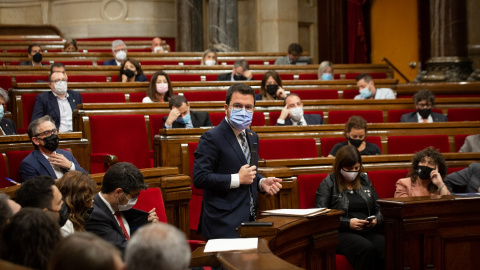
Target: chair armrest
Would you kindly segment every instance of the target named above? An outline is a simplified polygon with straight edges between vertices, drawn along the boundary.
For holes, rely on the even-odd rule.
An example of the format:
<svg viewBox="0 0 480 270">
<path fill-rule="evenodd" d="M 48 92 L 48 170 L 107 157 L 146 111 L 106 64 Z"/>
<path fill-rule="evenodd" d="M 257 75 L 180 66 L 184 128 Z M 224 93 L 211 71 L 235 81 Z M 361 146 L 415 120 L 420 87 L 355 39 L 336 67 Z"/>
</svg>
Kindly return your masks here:
<svg viewBox="0 0 480 270">
<path fill-rule="evenodd" d="M 91 156 L 91 162 L 100 163 L 104 163 L 104 164 L 107 168 L 118 162 L 118 159 L 116 155 L 112 155 L 107 153 L 92 153 Z"/>
</svg>

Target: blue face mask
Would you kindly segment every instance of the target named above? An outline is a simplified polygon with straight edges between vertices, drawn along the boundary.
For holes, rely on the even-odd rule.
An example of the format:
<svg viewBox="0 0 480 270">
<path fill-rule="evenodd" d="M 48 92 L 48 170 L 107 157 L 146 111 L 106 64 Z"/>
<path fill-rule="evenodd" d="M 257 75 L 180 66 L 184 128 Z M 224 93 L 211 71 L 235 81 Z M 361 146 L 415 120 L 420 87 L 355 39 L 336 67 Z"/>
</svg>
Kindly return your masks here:
<svg viewBox="0 0 480 270">
<path fill-rule="evenodd" d="M 253 113 L 252 111 L 249 111 L 244 108 L 240 109 L 232 109 L 231 112 L 229 120 L 231 125 L 236 129 L 241 130 L 245 129 L 246 128 L 250 125 L 252 121 Z"/>
<path fill-rule="evenodd" d="M 360 90 L 360 94 L 362 98 L 366 99 L 370 98 L 371 94 L 370 90 L 369 90 L 367 86 L 366 88 L 364 88 Z"/>
<path fill-rule="evenodd" d="M 2 105 L 0 105 L 0 121 L 3 119 L 4 115 L 4 106 Z"/>
<path fill-rule="evenodd" d="M 322 80 L 332 80 L 333 76 L 331 75 L 333 74 L 323 73 L 321 77 L 322 77 Z"/>
<path fill-rule="evenodd" d="M 186 124 L 190 121 L 191 117 L 189 113 L 188 115 L 186 115 L 183 117 L 178 117 L 176 121 L 182 124 Z"/>
</svg>

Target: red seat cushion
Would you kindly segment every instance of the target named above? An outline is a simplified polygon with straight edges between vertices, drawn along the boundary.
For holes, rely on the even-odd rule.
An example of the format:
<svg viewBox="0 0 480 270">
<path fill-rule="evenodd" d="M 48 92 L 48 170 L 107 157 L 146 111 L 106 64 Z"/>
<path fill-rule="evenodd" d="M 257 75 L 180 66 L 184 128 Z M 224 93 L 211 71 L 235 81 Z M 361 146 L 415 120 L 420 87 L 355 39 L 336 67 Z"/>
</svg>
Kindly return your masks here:
<svg viewBox="0 0 480 270">
<path fill-rule="evenodd" d="M 323 157 L 327 157 L 330 152 L 336 144 L 342 142 L 346 141 L 346 138 L 344 137 L 334 137 L 332 138 L 320 138 L 322 155 Z"/>
<path fill-rule="evenodd" d="M 93 61 L 59 61 L 57 62 L 61 63 L 66 66 L 73 65 L 88 65 L 92 66 L 93 65 Z"/>
<path fill-rule="evenodd" d="M 141 61 L 141 64 L 144 65 L 179 65 L 179 61 L 167 60 L 149 60 L 147 61 Z"/>
<path fill-rule="evenodd" d="M 169 77 L 171 81 L 201 81 L 201 75 L 187 74 L 170 74 Z"/>
<path fill-rule="evenodd" d="M 107 79 L 105 75 L 68 75 L 68 82 L 107 82 Z"/>
<path fill-rule="evenodd" d="M 3 153 L 0 153 L 0 188 L 2 188 L 7 187 L 13 185 L 8 181 L 5 179 L 8 177 L 10 176 L 7 173 L 7 167 L 4 155 Z"/>
<path fill-rule="evenodd" d="M 480 108 L 454 108 L 452 109 L 448 109 L 447 113 L 449 122 L 456 121 L 480 121 Z"/>
<path fill-rule="evenodd" d="M 365 119 L 368 123 L 383 123 L 384 121 L 383 116 L 383 112 L 380 110 L 352 110 L 348 111 L 330 111 L 329 114 L 329 124 L 342 124 L 346 123 L 351 116 L 356 115 L 360 116 Z"/>
<path fill-rule="evenodd" d="M 422 150 L 427 147 L 432 146 L 438 149 L 441 153 L 450 152 L 450 148 L 449 144 L 448 135 L 422 135 L 410 136 L 407 135 L 403 136 L 388 136 L 388 154 L 412 154 L 418 151 Z"/>
<path fill-rule="evenodd" d="M 11 76 L 0 76 L 0 87 L 4 88 L 3 89 L 8 91 L 12 86 L 12 81 Z"/>
<path fill-rule="evenodd" d="M 307 158 L 311 158 L 318 157 L 316 143 L 315 139 L 311 138 L 312 139 L 279 139 L 259 140 L 259 148 L 258 152 L 261 159 L 284 159 Z"/>
<path fill-rule="evenodd" d="M 135 209 L 142 210 L 148 212 L 154 208 L 158 218 L 159 218 L 159 221 L 167 223 L 167 218 L 165 210 L 164 203 L 161 190 L 155 187 L 156 188 L 149 188 L 140 192 L 137 202 L 134 207 Z"/>
<path fill-rule="evenodd" d="M 201 212 L 201 208 L 203 193 L 203 189 L 199 189 L 195 188 L 192 183 L 192 197 L 189 203 L 190 207 L 190 229 L 197 230 L 199 222 Z M 193 167 L 195 156 L 194 158 L 194 153 L 198 145 L 198 142 L 189 142 L 188 145 L 189 153 L 189 157 L 190 175 L 193 181 Z"/>
<path fill-rule="evenodd" d="M 153 143 L 154 136 L 159 134 L 159 130 L 163 129 L 164 127 L 163 117 L 166 116 L 168 116 L 168 114 L 158 114 L 154 115 L 149 115 L 151 139 Z"/>
<path fill-rule="evenodd" d="M 404 178 L 407 176 L 409 169 L 402 169 L 400 170 L 386 170 L 372 171 L 368 172 L 368 176 L 372 183 L 380 199 L 387 198 L 393 198 L 396 188 L 396 183 L 399 179 Z"/>
<path fill-rule="evenodd" d="M 313 89 L 311 90 L 291 90 L 290 92 L 298 95 L 302 100 L 329 99 L 338 99 L 338 91 L 334 89 Z"/>
<path fill-rule="evenodd" d="M 312 174 L 310 175 L 301 175 L 297 176 L 298 185 L 299 193 L 299 205 L 301 209 L 315 208 L 315 204 L 316 192 L 320 184 L 329 174 Z"/>
<path fill-rule="evenodd" d="M 191 92 L 184 92 L 183 94 L 186 99 L 190 102 L 195 101 L 225 101 L 226 99 L 226 91 L 193 91 Z"/>
<path fill-rule="evenodd" d="M 22 105 L 23 121 L 23 125 L 26 129 L 27 128 L 30 122 L 33 112 L 33 110 L 37 94 L 23 94 L 21 95 Z"/>
<path fill-rule="evenodd" d="M 299 80 L 318 80 L 318 74 L 314 73 L 311 73 L 307 74 L 299 74 Z"/>
<path fill-rule="evenodd" d="M 83 93 L 81 94 L 83 103 L 124 103 L 125 101 L 125 94 L 123 93 Z"/>
<path fill-rule="evenodd" d="M 472 135 L 470 134 L 458 134 L 454 136 L 455 144 L 455 151 L 458 152 L 463 145 L 467 136 Z"/>
<path fill-rule="evenodd" d="M 17 83 L 33 83 L 38 81 L 47 82 L 49 81 L 48 75 L 17 75 L 15 78 Z"/>
<path fill-rule="evenodd" d="M 354 269 L 348 261 L 346 257 L 345 256 L 340 254 L 336 254 L 336 269 L 339 270 L 354 270 Z"/>
<path fill-rule="evenodd" d="M 344 90 L 343 91 L 343 99 L 355 99 L 353 98 L 359 94 L 359 90 L 357 89 L 346 89 Z"/>
<path fill-rule="evenodd" d="M 211 113 L 210 112 L 209 117 L 213 125 L 214 126 L 218 126 L 225 117 L 225 113 L 223 112 L 219 112 L 215 113 Z"/>
<path fill-rule="evenodd" d="M 130 93 L 130 102 L 142 102 L 143 98 L 147 97 L 146 96 L 146 92 L 137 92 L 133 93 Z"/>
<path fill-rule="evenodd" d="M 19 174 L 19 169 L 20 165 L 24 158 L 28 156 L 33 150 L 26 150 L 24 151 L 12 151 L 6 152 L 6 156 L 8 161 L 8 165 L 10 174 L 10 178 L 18 182 L 22 182 L 27 179 L 21 179 L 20 172 Z"/>
</svg>

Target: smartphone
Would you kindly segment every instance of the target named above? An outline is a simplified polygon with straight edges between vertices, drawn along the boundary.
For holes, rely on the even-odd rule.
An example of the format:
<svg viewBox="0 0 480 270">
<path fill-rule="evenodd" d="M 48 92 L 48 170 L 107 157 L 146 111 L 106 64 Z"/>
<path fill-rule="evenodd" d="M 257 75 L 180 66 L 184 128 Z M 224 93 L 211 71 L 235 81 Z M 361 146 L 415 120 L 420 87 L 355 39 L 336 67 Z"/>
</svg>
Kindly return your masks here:
<svg viewBox="0 0 480 270">
<path fill-rule="evenodd" d="M 377 216 L 373 215 L 368 217 L 365 219 L 365 220 L 370 222 L 374 220 L 376 217 Z"/>
</svg>

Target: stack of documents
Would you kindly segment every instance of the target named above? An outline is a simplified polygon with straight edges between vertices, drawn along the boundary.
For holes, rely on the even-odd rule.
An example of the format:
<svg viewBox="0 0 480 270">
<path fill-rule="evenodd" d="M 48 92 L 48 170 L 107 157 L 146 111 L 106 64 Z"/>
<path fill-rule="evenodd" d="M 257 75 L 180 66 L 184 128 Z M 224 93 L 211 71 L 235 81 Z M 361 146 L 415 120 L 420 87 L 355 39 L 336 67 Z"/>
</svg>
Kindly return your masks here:
<svg viewBox="0 0 480 270">
<path fill-rule="evenodd" d="M 267 210 L 262 212 L 262 215 L 281 216 L 288 216 L 307 217 L 311 217 L 328 213 L 331 209 L 323 208 L 313 208 L 309 209 L 283 209 Z"/>
<path fill-rule="evenodd" d="M 243 250 L 256 250 L 258 246 L 258 238 L 235 238 L 231 239 L 210 239 L 207 243 L 204 250 L 205 253 L 210 252 L 220 252 L 224 251 Z"/>
</svg>

